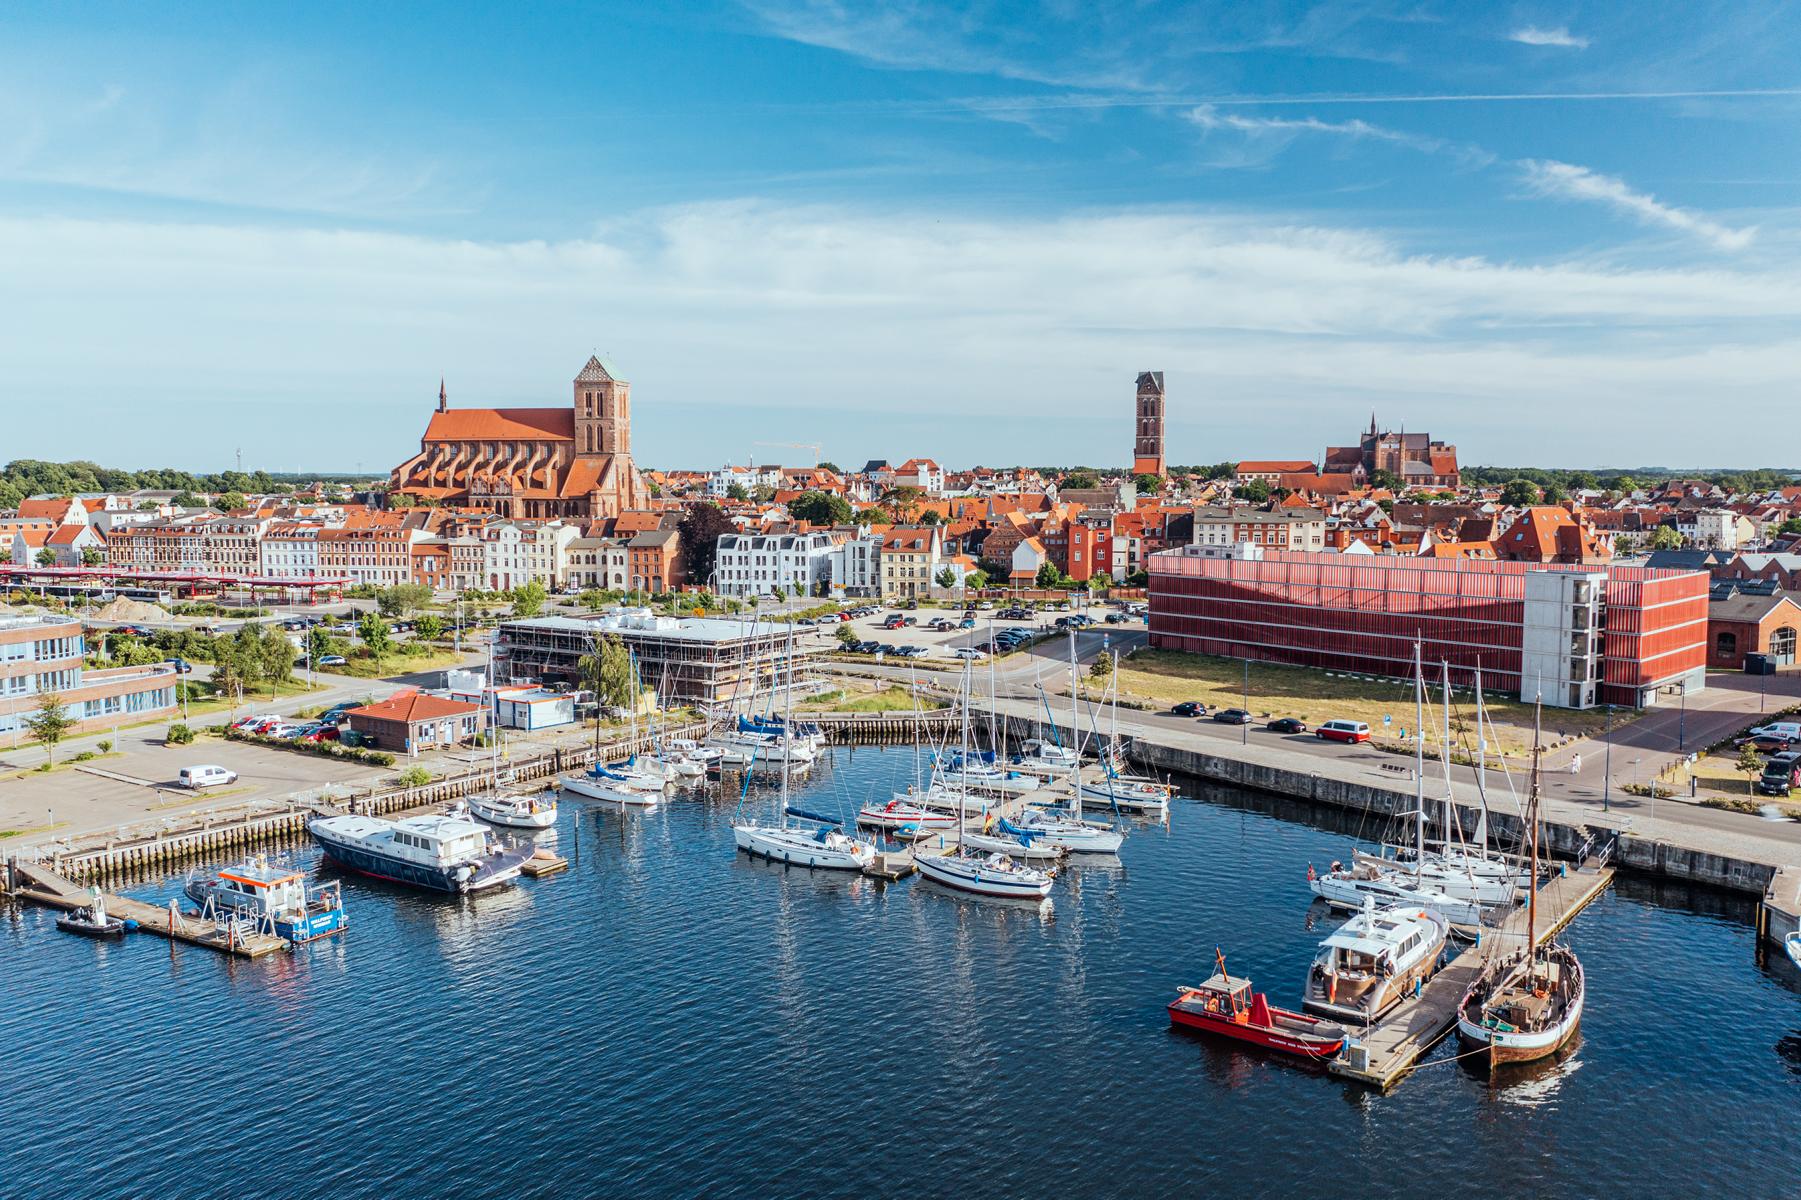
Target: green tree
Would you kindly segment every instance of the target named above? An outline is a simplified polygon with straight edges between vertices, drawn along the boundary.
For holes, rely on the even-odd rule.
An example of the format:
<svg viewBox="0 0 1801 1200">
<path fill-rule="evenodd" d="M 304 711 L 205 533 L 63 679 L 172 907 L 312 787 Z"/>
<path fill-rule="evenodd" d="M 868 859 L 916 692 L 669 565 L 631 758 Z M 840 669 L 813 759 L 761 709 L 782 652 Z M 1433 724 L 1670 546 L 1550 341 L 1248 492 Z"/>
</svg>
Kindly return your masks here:
<svg viewBox="0 0 1801 1200">
<path fill-rule="evenodd" d="M 177 492 L 172 498 L 171 503 L 177 508 L 195 508 L 204 507 L 203 503 L 195 493 L 186 489 Z"/>
<path fill-rule="evenodd" d="M 381 674 L 384 655 L 392 650 L 394 644 L 390 627 L 387 621 L 377 612 L 365 612 L 357 622 L 358 635 L 375 660 L 377 675 Z"/>
<path fill-rule="evenodd" d="M 1741 747 L 1735 766 L 1737 770 L 1747 775 L 1747 785 L 1754 778 L 1762 773 L 1764 766 L 1763 759 L 1754 743 L 1746 741 Z"/>
<path fill-rule="evenodd" d="M 1102 653 L 1092 663 L 1089 670 L 1090 676 L 1098 680 L 1105 680 L 1112 677 L 1114 669 L 1114 664 L 1111 654 Z"/>
<path fill-rule="evenodd" d="M 774 486 L 766 484 L 759 484 L 751 490 L 751 499 L 761 503 L 767 503 L 773 501 L 777 490 Z"/>
<path fill-rule="evenodd" d="M 428 585 L 417 583 L 404 583 L 378 590 L 375 597 L 378 609 L 385 616 L 392 619 L 405 617 L 430 603 L 432 598 L 432 590 Z"/>
<path fill-rule="evenodd" d="M 974 589 L 979 590 L 987 587 L 989 581 L 987 573 L 979 569 L 967 571 L 964 580 L 965 589 Z"/>
<path fill-rule="evenodd" d="M 426 613 L 417 617 L 414 622 L 415 633 L 418 638 L 427 641 L 434 641 L 443 635 L 445 627 L 443 619 L 435 614 Z"/>
<path fill-rule="evenodd" d="M 308 651 L 314 663 L 324 656 L 337 653 L 336 642 L 328 629 L 322 626 L 315 626 L 310 629 L 307 635 Z"/>
<path fill-rule="evenodd" d="M 1060 490 L 1083 490 L 1097 488 L 1100 482 L 1097 474 L 1093 470 L 1079 467 L 1066 474 L 1060 484 Z"/>
<path fill-rule="evenodd" d="M 1255 503 L 1262 503 L 1268 500 L 1271 494 L 1271 486 L 1268 481 L 1258 478 L 1234 486 L 1234 493 L 1238 498 Z"/>
<path fill-rule="evenodd" d="M 917 524 L 922 527 L 934 527 L 943 523 L 943 517 L 934 509 L 928 508 L 919 513 Z"/>
<path fill-rule="evenodd" d="M 275 625 L 264 625 L 257 650 L 259 676 L 278 690 L 284 684 L 292 682 L 293 664 L 296 652 L 284 631 Z"/>
<path fill-rule="evenodd" d="M 1515 477 L 1503 485 L 1501 496 L 1503 503 L 1512 506 L 1521 507 L 1537 504 L 1542 496 L 1539 487 L 1530 480 L 1523 477 Z"/>
<path fill-rule="evenodd" d="M 807 521 L 820 526 L 848 525 L 853 516 L 852 506 L 844 497 L 835 494 L 814 490 L 802 494 L 789 502 L 788 511 L 795 520 Z"/>
<path fill-rule="evenodd" d="M 1673 525 L 1660 525 L 1652 535 L 1650 544 L 1653 550 L 1675 550 L 1681 548 L 1683 541 L 1682 535 Z"/>
<path fill-rule="evenodd" d="M 935 577 L 936 584 L 942 589 L 948 590 L 956 585 L 957 579 L 957 573 L 952 567 L 947 565 L 940 570 Z"/>
<path fill-rule="evenodd" d="M 1542 502 L 1546 504 L 1561 504 L 1569 499 L 1568 493 L 1562 485 L 1552 481 L 1543 488 L 1541 495 Z"/>
<path fill-rule="evenodd" d="M 215 638 L 213 657 L 214 667 L 212 681 L 216 694 L 226 698 L 232 712 L 241 701 L 246 687 L 253 678 L 240 647 L 232 638 Z"/>
<path fill-rule="evenodd" d="M 35 557 L 37 565 L 46 567 L 53 566 L 56 562 L 56 554 L 54 550 L 47 547 L 39 550 Z"/>
<path fill-rule="evenodd" d="M 105 552 L 97 547 L 90 546 L 82 549 L 81 554 L 82 565 L 86 567 L 95 567 L 103 565 L 106 560 Z"/>
<path fill-rule="evenodd" d="M 608 593 L 598 589 L 589 588 L 582 591 L 577 598 L 578 604 L 587 611 L 598 611 L 606 607 L 609 601 Z"/>
<path fill-rule="evenodd" d="M 631 656 L 621 639 L 611 634 L 596 632 L 592 635 L 590 652 L 578 659 L 578 671 L 584 687 L 594 694 L 597 704 L 603 707 L 632 708 L 637 688 Z"/>
<path fill-rule="evenodd" d="M 1160 492 L 1163 484 L 1163 477 L 1152 473 L 1141 473 L 1134 476 L 1134 483 L 1139 493 L 1148 495 Z"/>
<path fill-rule="evenodd" d="M 1047 561 L 1041 564 L 1036 573 L 1035 579 L 1036 585 L 1040 588 L 1047 589 L 1056 587 L 1062 581 L 1062 575 L 1055 564 Z"/>
<path fill-rule="evenodd" d="M 1401 486 L 1401 481 L 1391 472 L 1385 469 L 1378 469 L 1370 474 L 1369 481 L 1372 487 L 1391 490 L 1395 490 Z"/>
<path fill-rule="evenodd" d="M 76 722 L 62 703 L 59 694 L 52 692 L 44 695 L 35 711 L 21 719 L 23 726 L 33 739 L 46 748 L 47 762 L 54 762 L 54 749 L 67 734 Z"/>
<path fill-rule="evenodd" d="M 1778 532 L 1784 534 L 1790 534 L 1801 533 L 1801 517 L 1791 517 L 1784 520 L 1778 528 Z"/>
<path fill-rule="evenodd" d="M 684 560 L 689 580 L 698 583 L 710 583 L 716 561 L 717 543 L 720 536 L 737 532 L 737 527 L 719 506 L 709 503 L 700 503 L 689 507 L 678 526 L 679 550 Z"/>
<path fill-rule="evenodd" d="M 747 501 L 750 497 L 750 493 L 742 483 L 734 481 L 728 486 L 726 494 L 727 498 L 738 501 Z"/>
<path fill-rule="evenodd" d="M 836 475 L 842 476 L 844 472 L 836 463 L 829 461 L 823 461 L 818 464 L 818 469 L 829 471 Z"/>
<path fill-rule="evenodd" d="M 226 511 L 235 511 L 245 509 L 247 502 L 245 497 L 242 493 L 235 491 L 228 491 L 218 497 L 217 503 L 220 508 Z"/>
<path fill-rule="evenodd" d="M 533 579 L 513 589 L 511 596 L 514 617 L 527 618 L 535 616 L 542 610 L 548 595 L 546 588 L 540 581 Z"/>
<path fill-rule="evenodd" d="M 858 511 L 855 516 L 856 522 L 861 525 L 886 525 L 892 523 L 891 516 L 885 509 L 875 506 L 869 506 Z"/>
<path fill-rule="evenodd" d="M 892 515 L 895 523 L 904 525 L 909 523 L 924 495 L 919 488 L 912 486 L 901 486 L 887 491 L 882 498 L 882 503 Z"/>
<path fill-rule="evenodd" d="M 840 623 L 837 627 L 835 636 L 842 645 L 848 645 L 860 640 L 858 634 L 849 623 Z"/>
</svg>

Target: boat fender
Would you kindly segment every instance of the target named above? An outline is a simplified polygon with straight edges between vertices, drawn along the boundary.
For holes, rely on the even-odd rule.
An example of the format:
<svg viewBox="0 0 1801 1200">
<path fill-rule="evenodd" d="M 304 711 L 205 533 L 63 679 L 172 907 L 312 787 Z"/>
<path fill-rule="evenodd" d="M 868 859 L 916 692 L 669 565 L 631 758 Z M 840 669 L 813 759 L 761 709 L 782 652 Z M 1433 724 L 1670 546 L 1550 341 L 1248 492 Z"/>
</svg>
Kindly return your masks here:
<svg viewBox="0 0 1801 1200">
<path fill-rule="evenodd" d="M 1306 877 L 1309 883 L 1315 882 L 1316 877 L 1316 873 L 1313 865 L 1309 862 L 1307 869 Z"/>
</svg>

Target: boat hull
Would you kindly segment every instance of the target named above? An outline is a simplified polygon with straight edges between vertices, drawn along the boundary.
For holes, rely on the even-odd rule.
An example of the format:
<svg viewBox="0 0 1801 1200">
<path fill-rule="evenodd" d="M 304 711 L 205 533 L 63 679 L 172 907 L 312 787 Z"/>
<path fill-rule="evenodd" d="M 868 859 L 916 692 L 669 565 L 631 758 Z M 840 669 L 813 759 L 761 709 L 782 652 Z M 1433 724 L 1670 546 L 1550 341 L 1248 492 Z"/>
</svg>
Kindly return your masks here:
<svg viewBox="0 0 1801 1200">
<path fill-rule="evenodd" d="M 579 796 L 634 807 L 654 807 L 662 802 L 661 787 L 639 786 L 628 786 L 622 781 L 609 780 L 582 774 L 561 777 L 558 782 L 563 789 Z"/>
<path fill-rule="evenodd" d="M 110 918 L 103 924 L 98 925 L 87 921 L 79 920 L 72 916 L 58 917 L 55 923 L 59 930 L 95 940 L 109 940 L 123 937 L 126 931 L 126 924 L 122 919 Z"/>
<path fill-rule="evenodd" d="M 1067 852 L 1060 847 L 1038 842 L 1027 844 L 1012 838 L 965 832 L 963 836 L 963 843 L 973 850 L 992 853 L 998 853 L 1026 861 L 1055 861 L 1064 857 Z"/>
<path fill-rule="evenodd" d="M 1585 977 L 1580 963 L 1573 954 L 1554 946 L 1550 954 L 1568 974 L 1567 980 L 1571 985 L 1567 1004 L 1557 1020 L 1542 1029 L 1529 1030 L 1486 1024 L 1480 1020 L 1486 977 L 1478 979 L 1465 994 L 1458 1011 L 1457 1031 L 1460 1042 L 1474 1051 L 1486 1050 L 1490 1069 L 1506 1065 L 1531 1062 L 1554 1055 L 1565 1047 L 1578 1032 L 1585 1000 Z"/>
<path fill-rule="evenodd" d="M 925 855 L 916 857 L 915 864 L 922 877 L 936 884 L 971 894 L 1003 898 L 1043 899 L 1049 893 L 1053 881 L 1046 873 L 1034 872 L 1028 876 L 1013 876 L 988 869 L 979 860 L 961 859 L 950 856 Z"/>
<path fill-rule="evenodd" d="M 1229 1012 L 1208 1010 L 1195 989 L 1186 990 L 1167 1006 L 1172 1025 L 1225 1037 L 1273 1051 L 1312 1060 L 1332 1058 L 1341 1050 L 1347 1036 L 1344 1029 L 1329 1022 L 1279 1009 L 1269 1009 L 1279 1025 L 1262 1025 L 1236 1021 Z M 1292 1024 L 1297 1028 L 1283 1028 Z"/>
<path fill-rule="evenodd" d="M 810 833 L 776 827 L 734 826 L 735 847 L 753 856 L 788 865 L 820 869 L 860 871 L 873 861 L 873 847 L 866 847 L 856 851 L 829 846 L 814 840 Z"/>
<path fill-rule="evenodd" d="M 477 798 L 468 802 L 469 813 L 487 823 L 514 828 L 540 830 L 554 827 L 557 817 L 556 804 L 539 805 L 528 811 L 524 811 L 509 807 L 494 807 Z"/>
<path fill-rule="evenodd" d="M 238 917 L 256 920 L 268 919 L 277 935 L 293 943 L 304 943 L 333 935 L 348 927 L 347 915 L 342 907 L 320 909 L 309 907 L 307 912 L 283 911 L 270 915 L 254 905 L 232 903 L 229 893 L 210 886 L 205 878 L 189 880 L 184 886 L 184 894 L 204 911 L 209 901 L 216 908 Z"/>
<path fill-rule="evenodd" d="M 1441 894 L 1419 891 L 1388 880 L 1349 879 L 1327 873 L 1311 881 L 1310 889 L 1329 905 L 1340 910 L 1353 911 L 1361 909 L 1368 898 L 1383 906 L 1398 904 L 1431 909 L 1454 925 L 1471 928 L 1479 927 L 1482 922 L 1482 907 L 1472 902 Z"/>
<path fill-rule="evenodd" d="M 454 867 L 436 867 L 401 859 L 373 851 L 366 847 L 338 840 L 314 827 L 310 832 L 327 856 L 343 868 L 377 879 L 422 889 L 452 894 L 482 891 L 509 883 L 516 879 L 528 854 L 514 851 L 491 856 L 478 865 L 460 864 Z"/>
</svg>

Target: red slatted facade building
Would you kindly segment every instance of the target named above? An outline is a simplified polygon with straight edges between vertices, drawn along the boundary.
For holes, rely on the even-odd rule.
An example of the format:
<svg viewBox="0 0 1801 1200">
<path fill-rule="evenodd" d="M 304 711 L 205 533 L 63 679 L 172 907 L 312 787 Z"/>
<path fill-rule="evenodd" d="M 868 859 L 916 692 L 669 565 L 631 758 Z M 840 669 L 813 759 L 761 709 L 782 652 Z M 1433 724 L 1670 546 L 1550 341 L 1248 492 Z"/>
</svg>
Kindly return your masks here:
<svg viewBox="0 0 1801 1200">
<path fill-rule="evenodd" d="M 1707 574 L 1631 567 L 1552 566 L 1483 560 L 1352 556 L 1335 553 L 1267 551 L 1255 559 L 1172 551 L 1149 556 L 1150 641 L 1153 647 L 1403 678 L 1411 676 L 1415 639 L 1427 664 L 1450 663 L 1454 683 L 1467 686 L 1480 665 L 1485 689 L 1519 692 L 1526 611 L 1526 575 L 1543 570 L 1606 576 L 1598 702 L 1637 706 L 1646 689 L 1701 672 L 1706 661 Z"/>
</svg>

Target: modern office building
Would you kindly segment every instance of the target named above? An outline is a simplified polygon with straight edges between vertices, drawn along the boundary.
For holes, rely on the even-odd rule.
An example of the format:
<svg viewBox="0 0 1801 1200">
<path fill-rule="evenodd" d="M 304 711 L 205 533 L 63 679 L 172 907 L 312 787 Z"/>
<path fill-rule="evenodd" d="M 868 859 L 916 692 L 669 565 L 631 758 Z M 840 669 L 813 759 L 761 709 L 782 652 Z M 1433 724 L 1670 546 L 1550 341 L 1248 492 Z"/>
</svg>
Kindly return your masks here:
<svg viewBox="0 0 1801 1200">
<path fill-rule="evenodd" d="M 41 708 L 46 695 L 54 694 L 79 733 L 173 714 L 177 703 L 177 673 L 169 663 L 90 670 L 84 666 L 85 642 L 80 621 L 59 616 L 0 616 L 0 734 L 10 746 L 26 739 L 24 719 Z"/>
<path fill-rule="evenodd" d="M 1406 557 L 1186 547 L 1149 556 L 1150 641 L 1154 647 L 1400 678 L 1410 677 L 1416 639 L 1429 670 L 1448 662 L 1454 683 L 1467 687 L 1479 666 L 1485 687 L 1563 707 L 1587 708 L 1601 703 L 1646 707 L 1683 691 L 1699 692 L 1705 683 L 1708 577 L 1702 572 Z"/>
</svg>

